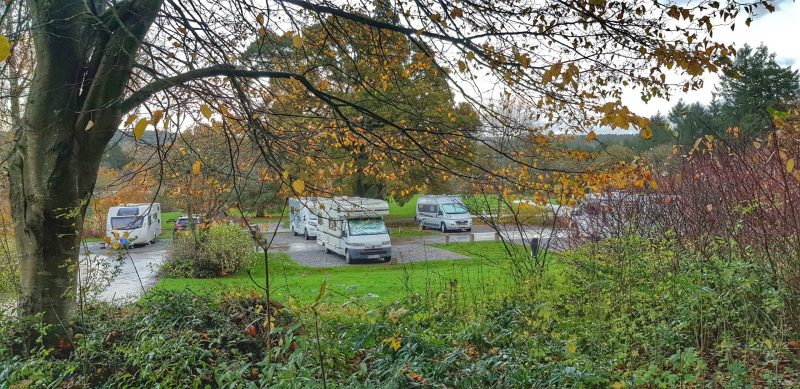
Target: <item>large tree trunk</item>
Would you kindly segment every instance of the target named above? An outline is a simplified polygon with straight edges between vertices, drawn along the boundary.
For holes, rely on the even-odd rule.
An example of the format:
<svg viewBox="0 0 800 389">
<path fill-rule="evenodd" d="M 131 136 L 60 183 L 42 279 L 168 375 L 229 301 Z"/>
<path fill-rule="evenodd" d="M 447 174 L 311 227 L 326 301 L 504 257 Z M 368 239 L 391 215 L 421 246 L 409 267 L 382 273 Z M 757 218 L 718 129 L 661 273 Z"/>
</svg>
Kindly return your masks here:
<svg viewBox="0 0 800 389">
<path fill-rule="evenodd" d="M 37 185 L 36 169 L 29 167 L 22 158 L 16 158 L 11 172 L 11 201 L 16 237 L 16 244 L 20 254 L 20 293 L 18 305 L 20 315 L 24 317 L 43 312 L 45 322 L 54 324 L 67 323 L 74 302 L 80 238 L 79 233 L 82 225 L 85 208 L 81 203 L 76 184 L 78 174 L 70 163 L 55 172 L 59 177 L 45 179 L 44 185 Z"/>
<path fill-rule="evenodd" d="M 96 181 L 98 167 L 104 150 L 120 123 L 122 110 L 117 102 L 121 100 L 132 71 L 135 55 L 163 0 L 134 0 L 122 3 L 104 28 L 96 28 L 96 19 L 89 18 L 87 4 L 84 0 L 29 0 L 36 54 L 36 67 L 22 118 L 15 129 L 14 154 L 9 167 L 10 196 L 17 248 L 20 255 L 20 293 L 18 303 L 18 316 L 27 317 L 42 313 L 46 323 L 55 325 L 53 332 L 59 333 L 70 317 L 77 290 L 77 276 L 81 232 L 85 212 Z"/>
<path fill-rule="evenodd" d="M 73 137 L 75 120 L 79 109 L 78 78 L 84 61 L 78 56 L 84 39 L 80 36 L 82 29 L 76 27 L 74 22 L 55 20 L 34 34 L 37 60 L 37 65 L 22 119 L 15 131 L 15 153 L 9 169 L 10 179 L 10 198 L 18 251 L 20 255 L 20 277 L 19 314 L 24 317 L 43 312 L 46 322 L 55 324 L 66 322 L 74 295 L 75 280 L 74 262 L 78 257 L 79 243 L 78 231 L 82 223 L 78 185 L 76 145 Z M 34 20 L 51 17 L 52 9 L 46 4 L 32 4 L 31 11 Z M 81 6 L 74 1 L 61 3 L 64 15 L 80 12 Z"/>
</svg>

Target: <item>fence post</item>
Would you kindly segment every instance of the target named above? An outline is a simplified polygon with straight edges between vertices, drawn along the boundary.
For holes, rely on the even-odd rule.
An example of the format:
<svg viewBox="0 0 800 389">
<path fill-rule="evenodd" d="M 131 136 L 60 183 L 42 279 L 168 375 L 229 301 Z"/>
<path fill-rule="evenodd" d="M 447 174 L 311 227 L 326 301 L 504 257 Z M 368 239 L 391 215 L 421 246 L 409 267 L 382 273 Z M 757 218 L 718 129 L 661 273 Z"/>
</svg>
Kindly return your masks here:
<svg viewBox="0 0 800 389">
<path fill-rule="evenodd" d="M 444 243 L 445 245 L 449 244 L 450 239 L 450 235 L 445 235 Z"/>
<path fill-rule="evenodd" d="M 497 241 L 501 240 L 500 239 L 500 234 L 497 232 L 495 232 L 494 236 L 494 240 Z"/>
<path fill-rule="evenodd" d="M 475 233 L 470 233 L 469 237 L 469 241 L 470 243 L 474 243 L 475 241 Z"/>
</svg>

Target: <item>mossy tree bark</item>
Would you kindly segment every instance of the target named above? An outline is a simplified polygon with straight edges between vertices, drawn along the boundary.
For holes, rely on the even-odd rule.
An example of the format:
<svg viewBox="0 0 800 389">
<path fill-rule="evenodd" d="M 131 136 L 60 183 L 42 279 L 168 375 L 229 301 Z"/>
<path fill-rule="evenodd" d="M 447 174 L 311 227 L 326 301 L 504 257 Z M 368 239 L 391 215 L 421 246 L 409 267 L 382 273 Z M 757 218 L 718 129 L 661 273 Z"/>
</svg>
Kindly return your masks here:
<svg viewBox="0 0 800 389">
<path fill-rule="evenodd" d="M 35 71 L 21 120 L 15 124 L 14 151 L 9 168 L 10 196 L 17 248 L 20 255 L 20 291 L 17 311 L 21 318 L 43 313 L 45 322 L 56 325 L 55 332 L 69 319 L 76 289 L 76 269 L 80 246 L 80 233 L 88 200 L 94 188 L 100 161 L 104 150 L 120 123 L 124 108 L 120 104 L 133 68 L 134 57 L 161 4 L 161 0 L 137 0 L 122 2 L 113 9 L 94 9 L 93 3 L 80 0 L 29 0 L 29 7 L 36 57 Z"/>
</svg>

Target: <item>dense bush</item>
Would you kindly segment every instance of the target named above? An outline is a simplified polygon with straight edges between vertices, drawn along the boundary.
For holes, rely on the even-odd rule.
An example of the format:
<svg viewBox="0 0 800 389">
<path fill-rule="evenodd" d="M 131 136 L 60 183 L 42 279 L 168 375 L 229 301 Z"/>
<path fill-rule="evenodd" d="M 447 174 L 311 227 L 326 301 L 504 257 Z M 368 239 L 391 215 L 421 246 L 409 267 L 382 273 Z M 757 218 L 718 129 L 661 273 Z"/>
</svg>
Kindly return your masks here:
<svg viewBox="0 0 800 389">
<path fill-rule="evenodd" d="M 136 305 L 125 307 L 98 305 L 86 307 L 82 323 L 72 326 L 74 344 L 67 344 L 55 351 L 37 346 L 36 338 L 49 330 L 35 322 L 24 324 L 10 320 L 0 321 L 0 387 L 52 387 L 69 388 L 92 387 L 168 387 L 173 388 L 234 386 L 245 387 L 244 382 L 258 380 L 266 367 L 267 343 L 275 359 L 284 358 L 298 346 L 294 339 L 299 328 L 290 312 L 277 303 L 270 304 L 273 320 L 267 322 L 263 297 L 255 294 L 229 294 L 213 299 L 182 293 L 153 293 Z M 268 337 L 264 325 L 271 322 L 272 329 Z M 24 345 L 32 337 L 33 343 Z"/>
<path fill-rule="evenodd" d="M 238 226 L 222 224 L 198 231 L 194 234 L 189 232 L 176 234 L 167 252 L 167 259 L 160 269 L 166 277 L 180 277 L 203 278 L 222 276 L 234 273 L 251 265 L 255 246 L 250 234 Z"/>
<path fill-rule="evenodd" d="M 87 309 L 84 324 L 74 326 L 75 350 L 66 356 L 34 347 L 22 356 L 12 357 L 11 349 L 19 349 L 21 333 L 39 333 L 37 327 L 23 331 L 12 321 L 0 323 L 0 382 L 33 386 L 150 387 L 321 387 L 324 378 L 329 386 L 350 387 L 687 387 L 789 387 L 798 384 L 797 334 L 786 328 L 786 292 L 757 264 L 716 249 L 702 257 L 682 252 L 682 261 L 677 263 L 670 245 L 630 238 L 587 245 L 580 251 L 561 256 L 547 273 L 521 281 L 516 287 L 472 310 L 456 303 L 458 286 L 430 298 L 415 296 L 388 306 L 368 307 L 358 303 L 329 305 L 324 300 L 308 309 L 270 304 L 277 317 L 267 321 L 262 296 L 230 293 L 211 298 L 180 293 L 152 293 L 137 305 L 120 308 L 99 306 Z"/>
</svg>

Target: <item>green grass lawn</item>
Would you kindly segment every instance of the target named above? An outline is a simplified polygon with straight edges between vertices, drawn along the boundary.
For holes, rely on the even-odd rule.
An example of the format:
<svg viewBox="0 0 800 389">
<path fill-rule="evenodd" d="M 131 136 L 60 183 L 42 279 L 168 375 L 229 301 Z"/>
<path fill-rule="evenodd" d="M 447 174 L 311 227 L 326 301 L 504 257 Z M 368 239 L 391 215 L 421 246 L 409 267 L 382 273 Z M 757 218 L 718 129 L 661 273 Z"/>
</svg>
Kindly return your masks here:
<svg viewBox="0 0 800 389">
<path fill-rule="evenodd" d="M 416 213 L 416 205 L 419 195 L 415 195 L 401 205 L 393 199 L 389 199 L 389 212 L 388 219 L 399 218 L 414 218 Z"/>
<path fill-rule="evenodd" d="M 294 262 L 284 253 L 270 254 L 270 281 L 273 298 L 284 301 L 290 297 L 302 305 L 314 302 L 322 282 L 327 281 L 330 302 L 342 303 L 351 299 L 366 300 L 359 303 L 374 304 L 386 304 L 394 302 L 412 292 L 428 297 L 444 290 L 458 290 L 458 299 L 465 303 L 490 296 L 496 296 L 510 290 L 513 284 L 508 268 L 509 262 L 501 242 L 477 242 L 438 246 L 470 257 L 463 260 L 441 260 L 395 265 L 383 264 L 355 265 L 326 268 L 313 268 L 301 266 Z M 242 291 L 259 289 L 245 271 L 232 276 L 210 279 L 180 279 L 168 278 L 160 280 L 154 289 L 189 290 L 195 293 L 204 294 L 231 288 Z M 265 270 L 263 266 L 263 256 L 259 255 L 259 265 L 253 271 L 252 276 L 261 286 L 264 282 Z"/>
<path fill-rule="evenodd" d="M 436 233 L 429 230 L 423 231 L 419 230 L 419 228 L 415 226 L 416 227 L 389 227 L 390 234 L 391 238 L 395 238 L 418 237 L 431 235 Z"/>
<path fill-rule="evenodd" d="M 162 232 L 158 238 L 161 239 L 167 239 L 172 237 L 173 230 L 175 222 L 183 213 L 180 211 L 174 211 L 172 212 L 162 212 Z"/>
</svg>

